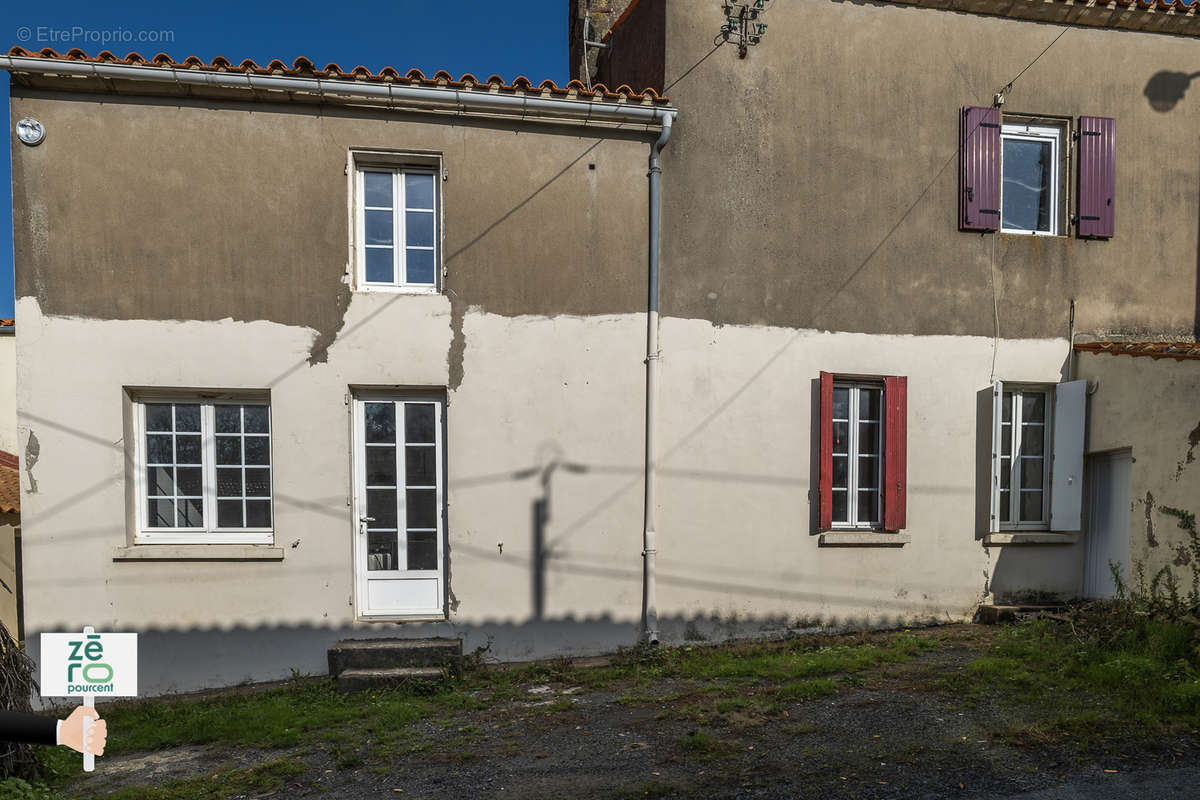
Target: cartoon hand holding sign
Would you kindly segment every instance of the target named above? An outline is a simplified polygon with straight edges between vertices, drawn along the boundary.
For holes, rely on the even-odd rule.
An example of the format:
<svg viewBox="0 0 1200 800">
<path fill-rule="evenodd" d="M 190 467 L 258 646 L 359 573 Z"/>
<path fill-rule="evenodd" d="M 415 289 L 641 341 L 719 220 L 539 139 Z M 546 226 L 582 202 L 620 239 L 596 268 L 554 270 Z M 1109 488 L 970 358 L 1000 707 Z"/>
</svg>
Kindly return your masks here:
<svg viewBox="0 0 1200 800">
<path fill-rule="evenodd" d="M 98 634 L 89 626 L 80 634 L 45 633 L 41 634 L 41 688 L 43 697 L 81 697 L 82 706 L 74 710 L 68 718 L 57 725 L 57 741 L 84 754 L 84 771 L 94 770 L 94 755 L 102 755 L 107 735 L 106 723 L 93 708 L 95 695 L 114 696 L 135 696 L 137 692 L 137 654 L 136 633 Z"/>
</svg>

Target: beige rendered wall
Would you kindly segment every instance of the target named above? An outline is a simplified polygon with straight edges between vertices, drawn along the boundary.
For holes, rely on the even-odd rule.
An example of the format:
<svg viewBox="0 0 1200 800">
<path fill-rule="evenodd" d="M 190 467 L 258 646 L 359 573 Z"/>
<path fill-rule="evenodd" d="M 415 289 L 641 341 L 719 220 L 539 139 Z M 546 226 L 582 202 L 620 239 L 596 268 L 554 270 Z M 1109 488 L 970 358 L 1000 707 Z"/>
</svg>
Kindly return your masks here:
<svg viewBox="0 0 1200 800">
<path fill-rule="evenodd" d="M 17 357 L 16 337 L 12 334 L 0 334 L 0 450 L 15 454 L 18 453 L 16 395 Z"/>
<path fill-rule="evenodd" d="M 1130 554 L 1133 564 L 1143 563 L 1148 579 L 1164 566 L 1170 566 L 1185 591 L 1191 587 L 1192 556 L 1186 532 L 1179 527 L 1179 518 L 1163 511 L 1164 506 L 1200 514 L 1200 391 L 1200 361 L 1078 353 L 1077 360 L 1079 377 L 1088 379 L 1095 392 L 1091 395 L 1087 447 L 1090 453 L 1130 448 L 1132 453 L 1130 531 Z"/>
</svg>

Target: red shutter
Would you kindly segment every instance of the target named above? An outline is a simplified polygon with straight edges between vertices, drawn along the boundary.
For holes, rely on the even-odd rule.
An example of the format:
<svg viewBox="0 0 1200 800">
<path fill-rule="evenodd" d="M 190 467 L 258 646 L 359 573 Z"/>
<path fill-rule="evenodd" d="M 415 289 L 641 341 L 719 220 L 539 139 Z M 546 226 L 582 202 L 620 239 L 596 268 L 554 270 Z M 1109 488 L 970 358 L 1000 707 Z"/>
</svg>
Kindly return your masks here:
<svg viewBox="0 0 1200 800">
<path fill-rule="evenodd" d="M 1000 116 L 998 108 L 965 106 L 960 113 L 960 211 L 959 226 L 961 230 L 980 231 L 997 231 L 1000 223 L 1000 149 L 1001 141 Z"/>
<path fill-rule="evenodd" d="M 1079 128 L 1079 177 L 1078 236 L 1082 238 L 1109 238 L 1114 235 L 1115 223 L 1115 120 L 1111 118 L 1081 116 Z"/>
<path fill-rule="evenodd" d="M 906 526 L 906 492 L 907 388 L 907 377 L 885 377 L 885 416 L 884 529 L 891 531 L 903 530 Z"/>
<path fill-rule="evenodd" d="M 832 526 L 832 480 L 833 462 L 832 417 L 833 395 L 833 374 L 821 371 L 820 376 L 819 428 L 819 470 L 818 525 L 821 530 L 829 530 Z"/>
</svg>

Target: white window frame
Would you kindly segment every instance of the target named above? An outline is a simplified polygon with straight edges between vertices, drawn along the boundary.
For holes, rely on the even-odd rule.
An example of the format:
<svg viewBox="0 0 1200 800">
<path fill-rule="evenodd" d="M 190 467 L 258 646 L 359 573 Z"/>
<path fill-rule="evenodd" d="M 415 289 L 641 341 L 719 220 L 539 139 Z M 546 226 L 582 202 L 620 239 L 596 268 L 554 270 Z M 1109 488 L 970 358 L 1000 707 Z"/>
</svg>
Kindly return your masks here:
<svg viewBox="0 0 1200 800">
<path fill-rule="evenodd" d="M 424 294 L 440 293 L 443 277 L 442 252 L 442 213 L 440 167 L 432 164 L 397 164 L 355 159 L 353 175 L 353 208 L 356 273 L 356 288 L 361 291 Z M 368 282 L 366 278 L 365 205 L 364 176 L 366 172 L 392 173 L 393 179 L 393 267 L 396 278 L 393 282 Z M 405 174 L 422 174 L 433 176 L 433 201 L 434 233 L 432 250 L 434 255 L 434 283 L 407 283 L 407 245 L 405 228 L 406 220 Z"/>
<path fill-rule="evenodd" d="M 1053 433 L 1055 402 L 1055 390 L 1053 386 L 1039 385 L 1016 385 L 1004 384 L 1001 397 L 1003 403 L 1003 393 L 1011 393 L 1011 448 L 1009 466 L 1009 521 L 999 521 L 1000 529 L 1006 531 L 1048 530 L 1050 526 L 1052 493 L 1051 480 L 1051 463 L 1053 459 Z M 1043 470 L 1041 489 L 1043 498 L 1042 519 L 1031 521 L 1019 521 L 1020 511 L 1020 460 L 1018 456 L 1024 431 L 1022 421 L 1022 397 L 1032 394 L 1044 395 L 1043 448 L 1042 452 Z"/>
<path fill-rule="evenodd" d="M 834 380 L 833 389 L 849 389 L 847 460 L 847 521 L 831 520 L 831 528 L 839 530 L 882 530 L 884 522 L 884 483 L 886 432 L 886 389 L 883 384 L 869 381 L 844 381 Z M 877 390 L 880 397 L 880 415 L 878 426 L 876 492 L 878 496 L 877 520 L 864 522 L 858 521 L 859 495 L 858 477 L 859 447 L 859 421 L 860 389 Z M 831 441 L 834 433 L 830 430 Z M 830 482 L 834 481 L 831 473 Z"/>
<path fill-rule="evenodd" d="M 1008 234 L 1047 236 L 1060 236 L 1062 210 L 1060 200 L 1062 180 L 1062 169 L 1061 158 L 1064 129 L 1058 126 L 1038 125 L 1016 122 L 1004 122 L 1001 126 L 1000 204 L 1000 232 Z M 1004 165 L 1003 160 L 1004 142 L 1009 139 L 1038 142 L 1049 142 L 1051 146 L 1050 206 L 1051 210 L 1050 231 L 1044 231 L 1005 227 L 1003 216 L 1004 200 Z"/>
<path fill-rule="evenodd" d="M 134 544 L 273 544 L 275 516 L 275 458 L 273 448 L 274 425 L 269 398 L 258 396 L 247 397 L 234 395 L 217 397 L 192 394 L 139 394 L 133 401 L 135 441 L 133 451 L 136 502 L 137 506 Z M 150 527 L 148 517 L 148 490 L 146 474 L 146 405 L 158 403 L 193 404 L 200 405 L 201 431 L 202 506 L 205 525 L 199 528 L 180 528 Z M 271 527 L 241 528 L 217 528 L 215 405 L 261 405 L 268 411 L 268 444 L 270 479 Z"/>
</svg>

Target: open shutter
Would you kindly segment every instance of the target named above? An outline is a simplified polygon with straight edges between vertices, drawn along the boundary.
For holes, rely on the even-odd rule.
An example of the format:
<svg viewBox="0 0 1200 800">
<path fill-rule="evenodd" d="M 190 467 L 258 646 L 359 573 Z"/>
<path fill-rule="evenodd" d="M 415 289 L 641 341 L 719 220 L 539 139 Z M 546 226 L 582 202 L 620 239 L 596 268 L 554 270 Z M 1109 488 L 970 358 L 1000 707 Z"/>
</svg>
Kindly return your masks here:
<svg viewBox="0 0 1200 800">
<path fill-rule="evenodd" d="M 1109 238 L 1114 235 L 1115 223 L 1114 201 L 1115 189 L 1115 120 L 1111 118 L 1082 116 L 1079 125 L 1079 183 L 1078 236 L 1082 238 Z"/>
<path fill-rule="evenodd" d="M 1000 532 L 1001 502 L 1002 437 L 1004 432 L 1002 428 L 1004 388 L 1001 380 L 995 380 L 993 384 L 992 403 L 992 441 L 990 479 L 990 517 L 989 532 Z"/>
<path fill-rule="evenodd" d="M 907 429 L 907 377 L 885 377 L 885 422 L 884 511 L 883 528 L 889 531 L 903 530 L 906 526 L 906 451 Z"/>
<path fill-rule="evenodd" d="M 819 429 L 819 474 L 818 525 L 821 530 L 829 530 L 832 526 L 832 499 L 833 445 L 832 435 L 833 387 L 833 374 L 826 372 L 820 372 Z"/>
<path fill-rule="evenodd" d="M 1051 478 L 1051 515 L 1050 530 L 1055 531 L 1077 531 L 1081 529 L 1082 484 L 1086 407 L 1086 380 L 1080 380 L 1060 384 L 1056 387 L 1053 423 L 1053 456 Z"/>
<path fill-rule="evenodd" d="M 967 106 L 962 108 L 960 116 L 960 211 L 959 226 L 961 230 L 980 231 L 997 231 L 1000 223 L 1000 116 L 999 109 Z"/>
</svg>

